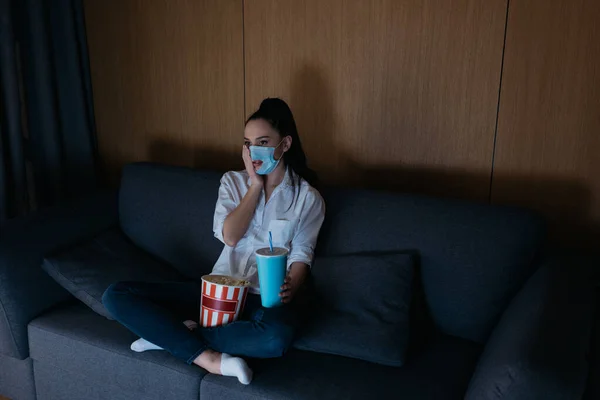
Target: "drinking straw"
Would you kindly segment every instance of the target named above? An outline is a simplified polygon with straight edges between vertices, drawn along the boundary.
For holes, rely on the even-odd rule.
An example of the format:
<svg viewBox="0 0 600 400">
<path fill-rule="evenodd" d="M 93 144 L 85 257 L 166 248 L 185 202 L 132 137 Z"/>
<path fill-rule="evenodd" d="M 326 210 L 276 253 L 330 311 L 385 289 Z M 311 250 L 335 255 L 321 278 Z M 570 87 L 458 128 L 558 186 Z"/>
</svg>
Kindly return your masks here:
<svg viewBox="0 0 600 400">
<path fill-rule="evenodd" d="M 272 237 L 272 233 L 273 232 L 269 231 L 269 243 L 271 254 L 273 251 L 273 246 Z"/>
</svg>

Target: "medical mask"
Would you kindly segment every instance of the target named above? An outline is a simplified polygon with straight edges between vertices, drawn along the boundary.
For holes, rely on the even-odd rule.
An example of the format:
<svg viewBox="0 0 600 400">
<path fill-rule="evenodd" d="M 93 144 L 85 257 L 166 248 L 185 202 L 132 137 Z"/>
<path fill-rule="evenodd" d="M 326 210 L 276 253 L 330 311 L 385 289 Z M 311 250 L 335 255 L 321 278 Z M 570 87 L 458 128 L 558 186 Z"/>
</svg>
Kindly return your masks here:
<svg viewBox="0 0 600 400">
<path fill-rule="evenodd" d="M 251 158 L 254 161 L 263 161 L 261 166 L 256 172 L 260 175 L 267 175 L 274 171 L 283 157 L 283 154 L 279 160 L 275 160 L 274 155 L 275 150 L 280 146 L 283 140 L 275 147 L 249 146 Z"/>
</svg>

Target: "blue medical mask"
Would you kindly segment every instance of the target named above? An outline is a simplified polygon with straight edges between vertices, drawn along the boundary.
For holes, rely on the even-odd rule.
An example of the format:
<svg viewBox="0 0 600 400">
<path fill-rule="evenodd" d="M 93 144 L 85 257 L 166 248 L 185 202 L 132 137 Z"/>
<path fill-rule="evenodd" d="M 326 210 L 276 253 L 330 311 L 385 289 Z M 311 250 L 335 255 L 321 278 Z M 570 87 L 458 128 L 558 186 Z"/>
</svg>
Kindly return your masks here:
<svg viewBox="0 0 600 400">
<path fill-rule="evenodd" d="M 275 147 L 249 146 L 250 153 L 252 161 L 262 161 L 262 165 L 256 172 L 260 175 L 267 175 L 274 171 L 283 157 L 283 154 L 279 160 L 275 160 L 274 155 L 275 150 L 280 146 L 284 139 Z"/>
</svg>

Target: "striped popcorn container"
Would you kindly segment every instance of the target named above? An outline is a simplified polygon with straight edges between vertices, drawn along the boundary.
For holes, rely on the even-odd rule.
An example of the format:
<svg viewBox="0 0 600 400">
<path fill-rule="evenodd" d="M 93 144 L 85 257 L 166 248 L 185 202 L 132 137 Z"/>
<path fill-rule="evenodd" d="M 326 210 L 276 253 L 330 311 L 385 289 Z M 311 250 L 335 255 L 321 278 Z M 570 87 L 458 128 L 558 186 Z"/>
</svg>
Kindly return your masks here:
<svg viewBox="0 0 600 400">
<path fill-rule="evenodd" d="M 207 275 L 202 277 L 202 290 L 200 316 L 200 325 L 204 327 L 215 327 L 227 324 L 238 319 L 243 310 L 248 292 L 248 282 L 227 276 L 215 275 Z"/>
</svg>

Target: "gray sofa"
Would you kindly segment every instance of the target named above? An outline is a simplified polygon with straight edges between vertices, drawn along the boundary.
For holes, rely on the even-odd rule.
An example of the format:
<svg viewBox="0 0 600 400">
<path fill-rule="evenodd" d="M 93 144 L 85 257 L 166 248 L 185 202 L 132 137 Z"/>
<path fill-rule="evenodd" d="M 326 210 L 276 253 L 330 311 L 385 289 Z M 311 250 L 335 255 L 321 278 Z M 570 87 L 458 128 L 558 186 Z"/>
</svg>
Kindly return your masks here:
<svg viewBox="0 0 600 400">
<path fill-rule="evenodd" d="M 122 326 L 93 312 L 54 282 L 40 267 L 45 255 L 108 235 L 119 237 L 136 251 L 148 253 L 195 280 L 210 270 L 222 246 L 212 235 L 212 218 L 220 174 L 144 163 L 125 167 L 119 195 L 102 194 L 12 221 L 2 229 L 0 240 L 0 393 L 14 400 L 175 399 L 356 399 L 380 398 L 401 399 L 577 399 L 584 393 L 593 313 L 593 291 L 584 260 L 544 252 L 545 225 L 537 216 L 523 210 L 417 196 L 348 189 L 327 189 L 322 192 L 327 205 L 327 215 L 318 246 L 318 256 L 362 253 L 413 252 L 418 260 L 411 313 L 410 346 L 405 366 L 389 367 L 347 357 L 293 349 L 282 359 L 250 360 L 256 376 L 251 385 L 244 387 L 232 379 L 207 374 L 198 367 L 185 365 L 165 352 L 134 353 L 128 348 L 135 336 Z"/>
</svg>

